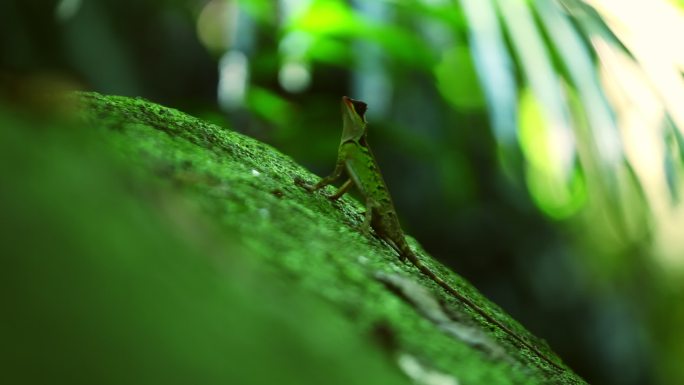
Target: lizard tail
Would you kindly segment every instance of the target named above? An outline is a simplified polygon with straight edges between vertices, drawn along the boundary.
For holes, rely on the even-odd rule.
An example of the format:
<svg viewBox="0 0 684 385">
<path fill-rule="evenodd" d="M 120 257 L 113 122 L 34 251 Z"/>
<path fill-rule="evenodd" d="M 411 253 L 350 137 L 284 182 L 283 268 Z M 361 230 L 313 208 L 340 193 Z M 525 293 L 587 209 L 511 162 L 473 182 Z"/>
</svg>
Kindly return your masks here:
<svg viewBox="0 0 684 385">
<path fill-rule="evenodd" d="M 418 270 L 436 283 L 449 293 L 465 304 L 484 318 L 489 322 L 497 326 L 517 341 L 553 366 L 559 369 L 563 369 L 560 365 L 556 363 L 534 346 L 515 333 L 509 328 L 502 323 L 491 316 L 484 311 L 475 303 L 463 294 L 455 289 L 448 283 L 438 276 L 418 259 L 417 255 L 411 249 L 406 241 L 403 240 L 397 244 L 400 254 L 402 260 L 408 259 Z"/>
</svg>

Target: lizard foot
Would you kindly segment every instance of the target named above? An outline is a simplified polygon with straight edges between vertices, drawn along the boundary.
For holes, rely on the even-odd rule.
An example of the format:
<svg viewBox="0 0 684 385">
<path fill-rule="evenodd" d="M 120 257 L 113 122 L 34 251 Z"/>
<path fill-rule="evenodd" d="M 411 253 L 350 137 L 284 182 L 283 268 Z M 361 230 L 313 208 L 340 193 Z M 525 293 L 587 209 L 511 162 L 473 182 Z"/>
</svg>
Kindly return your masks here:
<svg viewBox="0 0 684 385">
<path fill-rule="evenodd" d="M 366 237 L 369 237 L 371 234 L 370 228 L 365 222 L 363 223 L 354 227 L 360 232 L 360 233 Z"/>
<path fill-rule="evenodd" d="M 294 178 L 294 184 L 303 188 L 310 192 L 313 191 L 313 185 L 312 185 L 308 183 L 303 179 L 300 177 L 298 176 Z"/>
</svg>

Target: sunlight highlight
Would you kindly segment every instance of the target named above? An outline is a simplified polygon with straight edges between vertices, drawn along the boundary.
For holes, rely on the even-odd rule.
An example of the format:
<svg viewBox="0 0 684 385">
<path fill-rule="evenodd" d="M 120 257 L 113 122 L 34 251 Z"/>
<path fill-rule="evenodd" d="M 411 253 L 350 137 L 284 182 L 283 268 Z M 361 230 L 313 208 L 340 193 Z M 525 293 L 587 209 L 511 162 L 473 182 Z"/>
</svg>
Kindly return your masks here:
<svg viewBox="0 0 684 385">
<path fill-rule="evenodd" d="M 280 41 L 278 48 L 281 59 L 281 64 L 278 73 L 278 80 L 281 87 L 285 90 L 291 93 L 299 93 L 305 91 L 310 85 L 312 80 L 311 67 L 308 59 L 307 54 L 313 42 L 313 38 L 311 34 L 306 32 L 294 30 L 286 33 Z M 312 0 L 280 0 L 281 17 L 280 23 L 282 28 L 287 30 L 290 25 L 298 18 L 303 16 L 311 8 Z"/>
<path fill-rule="evenodd" d="M 605 19 L 615 33 L 633 54 L 644 71 L 644 75 L 655 87 L 659 96 L 667 108 L 668 113 L 684 133 L 684 109 L 681 104 L 684 99 L 684 80 L 680 74 L 684 69 L 684 45 L 681 40 L 684 35 L 684 15 L 680 9 L 663 0 L 588 0 Z"/>
<path fill-rule="evenodd" d="M 232 50 L 226 53 L 221 59 L 219 63 L 219 71 L 218 98 L 220 106 L 225 110 L 231 110 L 243 105 L 249 78 L 248 60 L 245 54 L 239 51 Z"/>
<path fill-rule="evenodd" d="M 684 222 L 684 206 L 676 202 L 682 198 L 676 187 L 683 183 L 679 148 L 668 148 L 665 138 L 669 137 L 673 129 L 670 118 L 680 130 L 684 128 L 684 83 L 680 72 L 684 67 L 684 46 L 681 39 L 684 34 L 684 17 L 679 9 L 664 1 L 658 0 L 645 1 L 629 0 L 590 0 L 621 40 L 634 56 L 630 57 L 599 37 L 593 37 L 592 42 L 601 62 L 601 75 L 607 95 L 614 109 L 621 132 L 627 157 L 642 185 L 653 214 L 656 255 L 660 257 L 661 264 L 684 270 L 684 238 L 680 235 Z M 678 158 L 670 168 L 664 161 L 670 157 Z"/>
<path fill-rule="evenodd" d="M 60 0 L 55 9 L 55 18 L 60 22 L 65 22 L 74 17 L 81 7 L 82 5 L 82 0 Z"/>
<path fill-rule="evenodd" d="M 528 162 L 525 174 L 527 185 L 533 198 L 539 207 L 550 217 L 558 220 L 567 218 L 575 213 L 582 207 L 586 200 L 586 190 L 584 181 L 575 168 L 571 165 L 574 146 L 574 139 L 569 131 L 551 124 L 546 117 L 543 106 L 530 89 L 524 89 L 522 93 L 520 103 L 520 140 L 521 148 Z"/>
<path fill-rule="evenodd" d="M 302 61 L 291 60 L 284 63 L 281 67 L 278 74 L 279 83 L 284 90 L 293 93 L 298 93 L 307 89 L 311 82 L 311 72 L 309 66 Z"/>
<path fill-rule="evenodd" d="M 212 0 L 204 6 L 197 20 L 197 35 L 204 46 L 212 52 L 224 52 L 229 49 L 234 40 L 237 27 L 238 11 L 236 3 L 224 0 Z"/>
</svg>

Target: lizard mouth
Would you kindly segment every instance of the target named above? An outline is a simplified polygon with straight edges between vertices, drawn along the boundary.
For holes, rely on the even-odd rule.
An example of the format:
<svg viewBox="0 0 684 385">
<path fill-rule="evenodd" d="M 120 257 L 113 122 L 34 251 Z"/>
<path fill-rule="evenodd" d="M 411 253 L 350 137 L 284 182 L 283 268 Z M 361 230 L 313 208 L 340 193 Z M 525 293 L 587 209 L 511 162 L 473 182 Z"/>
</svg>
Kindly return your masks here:
<svg viewBox="0 0 684 385">
<path fill-rule="evenodd" d="M 346 96 L 343 96 L 343 101 L 347 106 L 355 111 L 357 115 L 363 119 L 365 122 L 365 114 L 367 110 L 367 104 L 364 102 L 352 99 Z"/>
</svg>

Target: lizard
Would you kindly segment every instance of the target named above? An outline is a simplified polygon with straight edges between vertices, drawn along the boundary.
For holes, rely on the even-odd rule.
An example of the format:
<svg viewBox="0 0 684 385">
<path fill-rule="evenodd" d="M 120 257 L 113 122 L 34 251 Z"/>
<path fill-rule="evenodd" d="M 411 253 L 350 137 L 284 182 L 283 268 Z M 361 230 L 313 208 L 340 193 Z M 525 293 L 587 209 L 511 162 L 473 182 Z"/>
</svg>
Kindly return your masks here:
<svg viewBox="0 0 684 385">
<path fill-rule="evenodd" d="M 358 189 L 365 200 L 366 211 L 364 221 L 359 229 L 368 236 L 372 227 L 378 237 L 384 241 L 397 252 L 401 262 L 408 261 L 422 273 L 467 306 L 553 366 L 561 370 L 563 368 L 542 352 L 485 311 L 468 297 L 453 287 L 424 264 L 408 244 L 398 218 L 392 199 L 377 162 L 367 142 L 367 122 L 365 116 L 367 103 L 344 96 L 341 103 L 343 122 L 341 139 L 336 164 L 333 172 L 312 185 L 296 178 L 295 183 L 309 191 L 313 192 L 331 184 L 345 173 L 348 178 L 329 199 L 335 201 L 344 195 L 353 185 Z"/>
</svg>

